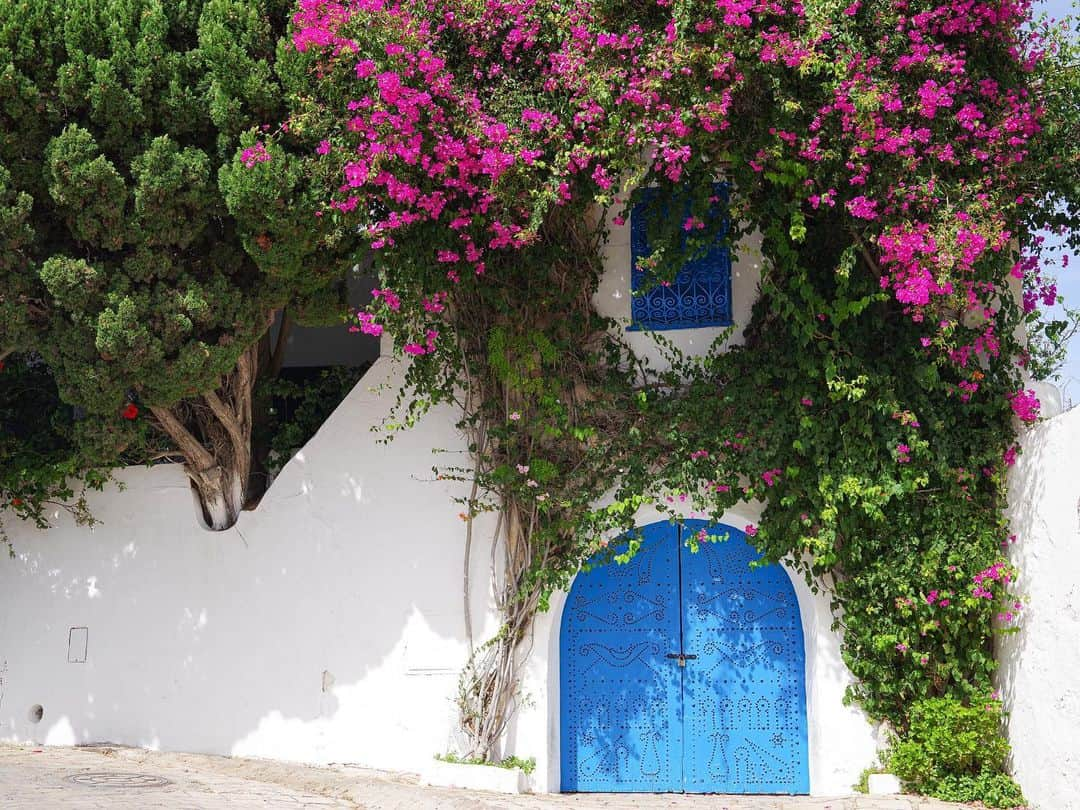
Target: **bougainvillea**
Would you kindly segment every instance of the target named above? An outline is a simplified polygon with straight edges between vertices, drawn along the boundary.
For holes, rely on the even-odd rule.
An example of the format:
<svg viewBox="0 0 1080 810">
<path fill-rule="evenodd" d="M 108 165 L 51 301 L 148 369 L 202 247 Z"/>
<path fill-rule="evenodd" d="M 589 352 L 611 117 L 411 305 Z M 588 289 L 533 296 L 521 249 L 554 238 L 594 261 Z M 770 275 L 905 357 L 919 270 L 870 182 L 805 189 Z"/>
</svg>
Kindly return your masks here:
<svg viewBox="0 0 1080 810">
<path fill-rule="evenodd" d="M 1046 143 L 1048 125 L 1038 77 L 1055 51 L 1029 26 L 1026 0 L 855 0 L 657 0 L 650 2 L 300 0 L 291 36 L 308 69 L 308 84 L 294 97 L 286 129 L 310 145 L 299 155 L 270 139 L 250 140 L 237 165 L 257 172 L 289 159 L 326 181 L 316 218 L 353 225 L 365 235 L 383 278 L 372 307 L 357 315 L 356 329 L 372 335 L 388 329 L 412 360 L 407 377 L 408 419 L 431 403 L 468 394 L 465 420 L 477 461 L 466 519 L 485 507 L 499 511 L 508 557 L 505 609 L 514 618 L 495 641 L 495 680 L 466 680 L 465 723 L 488 755 L 515 679 L 515 650 L 531 613 L 617 530 L 632 530 L 638 506 L 683 507 L 717 519 L 740 500 L 760 499 L 766 506 L 751 535 L 770 560 L 787 559 L 831 593 L 857 700 L 903 732 L 912 699 L 931 695 L 965 700 L 986 688 L 992 669 L 991 628 L 1014 620 L 1001 512 L 1006 467 L 1015 453 L 1013 413 L 1028 423 L 1039 413 L 1022 372 L 1029 355 L 1017 328 L 1053 297 L 1022 250 L 1068 183 L 1040 192 L 1032 150 L 1059 151 L 1075 175 L 1075 143 Z M 607 221 L 623 224 L 631 203 L 648 203 L 652 254 L 640 264 L 653 283 L 662 283 L 716 241 L 760 233 L 766 264 L 743 347 L 689 359 L 670 351 L 670 370 L 653 371 L 638 360 L 591 308 Z"/>
</svg>

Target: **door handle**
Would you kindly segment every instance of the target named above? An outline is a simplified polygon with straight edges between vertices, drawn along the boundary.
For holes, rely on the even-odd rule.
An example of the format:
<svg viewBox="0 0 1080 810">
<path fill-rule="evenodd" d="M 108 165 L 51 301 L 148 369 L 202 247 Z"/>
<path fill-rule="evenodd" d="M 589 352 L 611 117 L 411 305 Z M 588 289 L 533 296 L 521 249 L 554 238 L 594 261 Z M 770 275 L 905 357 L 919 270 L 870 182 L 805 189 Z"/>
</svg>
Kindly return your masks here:
<svg viewBox="0 0 1080 810">
<path fill-rule="evenodd" d="M 674 653 L 670 653 L 665 656 L 669 659 L 674 659 L 678 660 L 678 665 L 681 667 L 685 667 L 687 660 L 697 659 L 698 655 L 692 654 Z"/>
</svg>

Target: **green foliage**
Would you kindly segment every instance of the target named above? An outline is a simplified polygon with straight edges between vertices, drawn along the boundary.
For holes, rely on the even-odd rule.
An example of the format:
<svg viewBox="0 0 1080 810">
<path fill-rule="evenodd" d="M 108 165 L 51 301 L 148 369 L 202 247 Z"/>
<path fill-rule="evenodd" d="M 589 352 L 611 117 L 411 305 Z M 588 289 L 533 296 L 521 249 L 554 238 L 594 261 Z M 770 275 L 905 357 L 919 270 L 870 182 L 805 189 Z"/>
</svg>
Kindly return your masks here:
<svg viewBox="0 0 1080 810">
<path fill-rule="evenodd" d="M 36 163 L 46 187 L 34 197 L 35 242 L 27 249 L 30 259 L 19 278 L 4 278 L 5 291 L 14 281 L 32 289 L 42 299 L 44 314 L 24 339 L 39 350 L 55 373 L 64 399 L 111 423 L 133 391 L 146 404 L 169 406 L 191 393 L 211 389 L 264 328 L 268 312 L 280 303 L 280 293 L 272 294 L 234 239 L 216 183 L 213 149 L 216 135 L 205 103 L 203 58 L 196 46 L 200 4 L 166 4 L 149 0 L 103 0 L 58 5 L 64 23 L 52 31 L 53 63 L 40 64 L 35 50 L 11 52 L 7 68 L 34 77 L 35 91 L 46 100 L 46 132 L 34 153 L 19 145 L 19 161 Z M 5 13 L 5 18 L 32 30 L 45 26 L 58 4 L 19 3 Z"/>
<path fill-rule="evenodd" d="M 276 125 L 284 119 L 284 106 L 279 84 L 277 58 L 290 59 L 288 44 L 280 42 L 292 3 L 288 0 L 207 0 L 202 9 L 198 34 L 200 51 L 206 60 L 210 81 L 208 96 L 209 113 L 219 133 L 219 144 L 223 155 L 231 155 L 240 136 L 253 125 Z"/>
<path fill-rule="evenodd" d="M 47 525 L 46 509 L 66 508 L 79 523 L 93 523 L 83 495 L 86 487 L 99 489 L 108 478 L 107 472 L 100 469 L 85 470 L 84 460 L 72 455 L 72 434 L 75 429 L 73 409 L 60 403 L 55 383 L 44 364 L 35 356 L 11 355 L 0 364 L 0 505 L 18 517 L 40 526 Z M 0 541 L 7 541 L 2 519 L 0 521 Z M 72 483 L 80 473 L 82 479 L 79 490 Z"/>
<path fill-rule="evenodd" d="M 436 754 L 434 759 L 453 764 L 469 764 L 494 766 L 510 770 L 517 769 L 530 776 L 536 769 L 536 761 L 534 757 L 523 759 L 515 755 L 510 755 L 496 762 L 490 762 L 482 758 L 474 757 L 462 757 L 451 752 L 444 754 Z"/>
<path fill-rule="evenodd" d="M 1068 247 L 1075 253 L 1080 247 L 1080 234 L 1070 227 L 1080 216 L 1080 16 L 1074 2 L 1072 15 L 1051 24 L 1045 14 L 1037 26 L 1054 56 L 1038 63 L 1036 80 L 1041 88 L 1041 98 L 1046 107 L 1044 119 L 1044 136 L 1034 144 L 1033 166 L 1037 167 L 1037 174 L 1031 178 L 1030 190 L 1039 203 L 1032 211 L 1027 224 L 1031 231 L 1042 229 L 1060 231 Z"/>
<path fill-rule="evenodd" d="M 1070 343 L 1080 331 L 1080 310 L 1063 305 L 1063 317 L 1049 318 L 1041 318 L 1029 327 L 1029 342 L 1031 353 L 1028 368 L 1034 379 L 1043 380 L 1056 380 L 1060 378 L 1061 371 L 1067 360 Z"/>
<path fill-rule="evenodd" d="M 1080 19 L 1073 4 L 1073 15 L 1051 23 L 1045 14 L 1037 26 L 1054 56 L 1038 63 L 1036 71 L 1045 108 L 1044 135 L 1033 144 L 1032 164 L 1037 168 L 1028 189 L 1037 203 L 1028 214 L 1026 228 L 1035 236 L 1029 239 L 1028 248 L 1039 257 L 1044 268 L 1059 264 L 1066 269 L 1069 256 L 1080 252 L 1080 233 L 1069 226 L 1080 218 Z M 1064 306 L 1053 285 L 1053 274 L 1042 268 L 1037 280 L 1046 285 L 1048 299 L 1057 301 L 1064 311 L 1061 317 L 1047 317 L 1037 312 L 1030 312 L 1026 318 L 1030 344 L 1029 370 L 1035 379 L 1057 379 L 1064 364 L 1069 343 L 1080 327 L 1080 311 Z"/>
<path fill-rule="evenodd" d="M 331 246 L 314 215 L 314 205 L 280 200 L 283 184 L 299 185 L 298 177 L 277 164 L 237 180 L 228 169 L 247 129 L 280 122 L 285 114 L 285 92 L 274 63 L 279 52 L 292 62 L 291 48 L 280 43 L 291 5 L 283 0 L 194 0 L 182 3 L 159 0 L 0 0 L 0 353 L 31 350 L 45 362 L 64 406 L 77 406 L 86 417 L 67 436 L 74 471 L 80 453 L 86 467 L 148 458 L 168 445 L 151 412 L 172 409 L 198 441 L 219 447 L 213 428 L 204 427 L 199 397 L 218 388 L 243 354 L 265 334 L 274 312 L 288 306 L 304 322 L 323 323 L 343 316 L 344 275 L 353 263 L 349 237 L 338 231 Z M 255 197 L 254 204 L 231 215 L 226 202 L 240 187 Z M 131 402 L 138 403 L 137 430 L 121 414 Z M 53 463 L 42 457 L 44 475 Z M 245 224 L 257 218 L 257 233 Z"/>
<path fill-rule="evenodd" d="M 1014 437 L 1004 381 L 984 380 L 986 399 L 964 404 L 952 393 L 955 373 L 917 350 L 920 325 L 891 315 L 891 303 L 875 292 L 873 279 L 849 279 L 845 296 L 852 301 L 870 301 L 840 318 L 817 319 L 816 312 L 837 307 L 833 269 L 840 250 L 828 244 L 833 230 L 819 219 L 790 254 L 798 269 L 783 287 L 767 276 L 743 347 L 690 359 L 669 351 L 672 367 L 642 392 L 647 423 L 637 453 L 620 460 L 621 474 L 614 501 L 623 507 L 593 514 L 586 525 L 589 534 L 632 529 L 634 513 L 643 496 L 674 515 L 674 501 L 719 520 L 740 501 L 754 498 L 766 504 L 754 542 L 771 561 L 784 560 L 804 571 L 812 587 L 831 595 L 845 661 L 857 679 L 850 695 L 871 714 L 903 728 L 913 699 L 948 694 L 962 700 L 989 685 L 994 666 L 991 631 L 996 615 L 1016 611 L 999 582 L 991 599 L 973 595 L 973 577 L 1001 562 L 1005 468 L 1001 456 Z"/>
<path fill-rule="evenodd" d="M 1019 788 L 1004 771 L 1004 763 L 1009 751 L 1009 745 L 1001 734 L 1001 703 L 980 692 L 968 704 L 948 697 L 916 701 L 911 705 L 909 730 L 892 749 L 889 763 L 892 770 L 911 789 L 949 801 L 981 801 L 989 807 L 1012 808 L 1026 803 Z"/>
<path fill-rule="evenodd" d="M 976 775 L 945 776 L 932 790 L 926 790 L 927 794 L 946 801 L 967 803 L 980 802 L 987 807 L 996 808 L 1026 808 L 1026 802 L 1021 789 L 1014 779 L 1006 773 L 984 771 Z"/>
<path fill-rule="evenodd" d="M 987 15 L 963 7 L 827 0 L 716 14 L 716 3 L 695 0 L 673 4 L 589 3 L 579 16 L 545 2 L 517 8 L 468 0 L 438 19 L 425 3 L 364 6 L 345 16 L 335 4 L 305 4 L 296 23 L 310 68 L 307 92 L 290 96 L 291 124 L 323 144 L 317 155 L 296 155 L 284 135 L 261 147 L 270 158 L 249 170 L 264 175 L 280 164 L 285 200 L 297 194 L 293 176 L 323 181 L 324 219 L 345 221 L 364 233 L 379 257 L 382 293 L 357 322 L 364 331 L 388 330 L 412 357 L 395 425 L 410 425 L 435 402 L 461 402 L 477 468 L 439 471 L 474 484 L 463 516 L 497 510 L 508 538 L 497 649 L 527 637 L 527 616 L 624 531 L 634 552 L 636 515 L 647 504 L 672 517 L 692 512 L 719 521 L 740 502 L 765 504 L 753 541 L 769 562 L 787 561 L 830 598 L 845 660 L 857 680 L 848 697 L 907 734 L 913 701 L 942 697 L 966 705 L 991 685 L 994 632 L 1007 632 L 1020 605 L 1008 594 L 1014 573 L 1006 561 L 1005 480 L 1017 448 L 1014 412 L 1027 368 L 1043 373 L 1049 354 L 1021 339 L 1026 326 L 1053 344 L 1067 329 L 1036 324 L 1057 294 L 1030 261 L 1032 236 L 1048 224 L 1078 229 L 1075 53 L 1064 43 L 1041 61 L 1020 5 Z M 739 348 L 687 359 L 667 345 L 666 368 L 650 368 L 594 310 L 605 225 L 640 201 L 649 204 L 651 253 L 639 265 L 660 284 L 720 235 L 733 247 L 754 232 L 761 237 L 761 287 Z M 487 728 L 476 749 L 486 753 L 513 685 L 499 679 L 505 650 L 464 679 L 463 726 Z M 273 202 L 250 195 L 252 219 Z M 728 200 L 714 191 L 721 178 L 733 190 Z"/>
<path fill-rule="evenodd" d="M 0 346 L 19 345 L 24 339 L 32 316 L 28 314 L 29 298 L 33 290 L 28 278 L 27 269 L 31 260 L 28 253 L 34 237 L 34 233 L 30 218 L 33 201 L 29 194 L 17 190 L 12 184 L 11 175 L 0 161 L 0 278 L 8 279 L 7 283 L 0 287 Z"/>
<path fill-rule="evenodd" d="M 887 772 L 887 752 L 879 752 L 879 764 L 866 767 L 860 773 L 858 780 L 852 787 L 853 791 L 863 794 L 869 793 L 869 780 L 870 776 Z"/>
</svg>

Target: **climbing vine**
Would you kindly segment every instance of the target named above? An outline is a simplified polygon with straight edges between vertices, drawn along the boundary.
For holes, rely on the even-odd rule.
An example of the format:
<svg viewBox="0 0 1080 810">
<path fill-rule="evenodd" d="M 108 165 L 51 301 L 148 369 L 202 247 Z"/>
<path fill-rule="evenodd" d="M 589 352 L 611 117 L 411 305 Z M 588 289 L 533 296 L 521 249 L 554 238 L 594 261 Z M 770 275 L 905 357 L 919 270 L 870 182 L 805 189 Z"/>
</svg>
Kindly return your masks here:
<svg viewBox="0 0 1080 810">
<path fill-rule="evenodd" d="M 442 471 L 472 483 L 463 520 L 494 510 L 505 557 L 497 592 L 505 623 L 497 637 L 479 648 L 462 681 L 462 720 L 475 756 L 493 757 L 513 705 L 532 615 L 618 532 L 632 531 L 640 506 L 719 519 L 741 500 L 763 501 L 761 521 L 745 530 L 769 560 L 787 560 L 830 595 L 859 704 L 904 735 L 912 700 L 936 696 L 968 704 L 990 686 L 993 631 L 1012 626 L 1020 606 L 1008 588 L 1014 574 L 1002 550 L 1011 541 L 1003 515 L 1005 476 L 1016 455 L 1015 427 L 1038 419 L 1039 403 L 1024 380 L 1031 357 L 1022 332 L 1057 295 L 1026 248 L 1035 229 L 1050 223 L 1069 229 L 1077 170 L 1075 141 L 1062 138 L 1076 109 L 1073 83 L 1056 81 L 1054 37 L 1030 25 L 1027 2 L 968 0 L 658 0 L 646 3 L 527 0 L 301 0 L 291 33 L 309 80 L 290 100 L 288 139 L 250 133 L 239 161 L 254 172 L 303 165 L 324 191 L 316 218 L 361 229 L 382 275 L 373 305 L 355 316 L 359 332 L 391 335 L 410 360 L 399 420 L 408 425 L 435 402 L 461 402 L 476 468 Z M 668 365 L 652 368 L 621 342 L 621 325 L 601 319 L 593 306 L 607 228 L 622 224 L 638 201 L 647 204 L 652 254 L 640 263 L 651 283 L 663 283 L 716 242 L 760 234 L 765 267 L 743 346 L 685 358 L 664 342 Z"/>
</svg>

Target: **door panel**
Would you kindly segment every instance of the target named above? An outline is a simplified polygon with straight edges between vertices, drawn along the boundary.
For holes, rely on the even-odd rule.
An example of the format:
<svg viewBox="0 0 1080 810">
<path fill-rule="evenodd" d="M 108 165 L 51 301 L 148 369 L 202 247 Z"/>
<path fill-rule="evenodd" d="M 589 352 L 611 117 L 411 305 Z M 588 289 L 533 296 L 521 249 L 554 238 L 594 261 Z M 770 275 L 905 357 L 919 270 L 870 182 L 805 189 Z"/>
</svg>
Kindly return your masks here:
<svg viewBox="0 0 1080 810">
<path fill-rule="evenodd" d="M 758 793 L 809 793 L 807 766 L 803 642 L 799 610 L 793 587 L 782 569 L 774 564 L 752 569 L 749 564 L 760 556 L 745 540 L 744 534 L 729 527 L 714 527 L 708 531 L 718 540 L 701 543 L 696 554 L 681 543 L 683 634 L 686 654 L 698 656 L 688 662 L 684 675 L 684 782 L 687 792 Z M 707 525 L 701 521 L 686 521 L 685 532 L 696 532 Z"/>
<path fill-rule="evenodd" d="M 627 565 L 609 564 L 578 574 L 563 611 L 560 642 L 562 791 L 746 793 L 809 793 L 802 629 L 795 591 L 780 566 L 749 567 L 759 556 L 739 531 L 724 525 L 707 530 L 713 537 L 693 553 L 680 539 L 680 529 L 665 522 L 643 527 L 644 545 Z M 708 524 L 687 520 L 681 534 L 696 533 Z M 668 654 L 686 654 L 685 666 Z"/>
<path fill-rule="evenodd" d="M 645 527 L 643 546 L 627 565 L 609 564 L 578 575 L 564 611 L 561 642 L 562 725 L 562 790 L 567 791 L 669 792 L 682 790 L 681 686 L 678 666 L 665 655 L 679 649 L 678 553 L 677 528 L 665 523 Z"/>
</svg>

